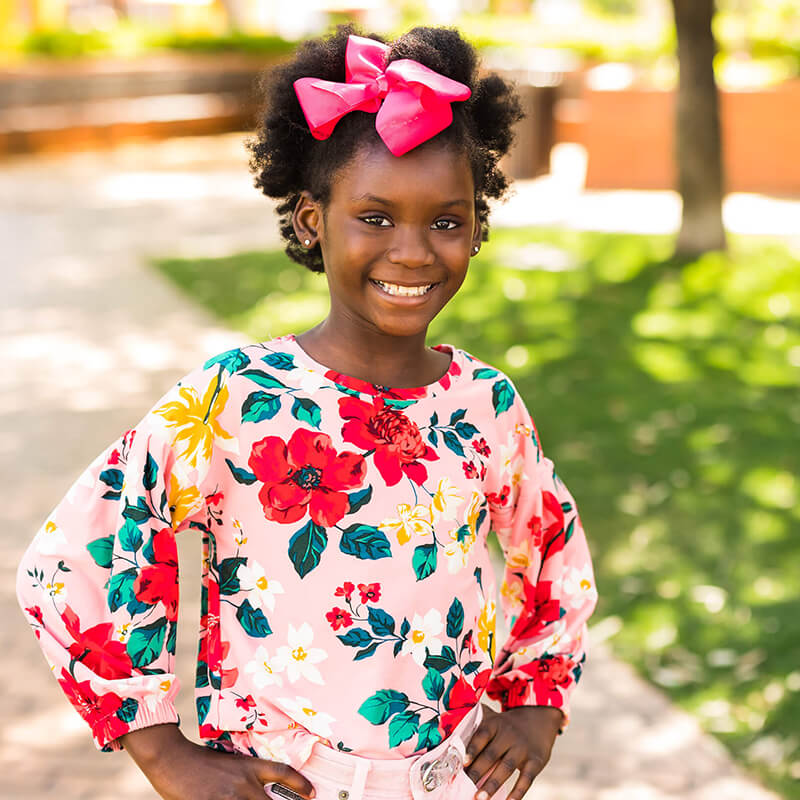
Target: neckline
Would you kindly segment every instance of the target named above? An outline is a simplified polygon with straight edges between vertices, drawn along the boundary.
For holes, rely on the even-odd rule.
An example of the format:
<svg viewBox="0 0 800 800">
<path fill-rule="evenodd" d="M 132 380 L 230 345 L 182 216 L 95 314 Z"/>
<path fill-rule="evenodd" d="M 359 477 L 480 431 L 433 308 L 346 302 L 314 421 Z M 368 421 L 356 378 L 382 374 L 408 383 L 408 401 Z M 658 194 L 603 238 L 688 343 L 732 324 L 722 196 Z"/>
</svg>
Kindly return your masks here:
<svg viewBox="0 0 800 800">
<path fill-rule="evenodd" d="M 425 385 L 413 387 L 389 387 L 372 383 L 363 379 L 341 373 L 336 370 L 313 359 L 302 347 L 293 333 L 278 338 L 284 343 L 289 343 L 294 351 L 295 361 L 301 363 L 314 372 L 322 375 L 346 392 L 380 396 L 398 400 L 415 400 L 429 395 L 437 390 L 447 390 L 462 371 L 458 351 L 453 345 L 445 343 L 434 345 L 432 349 L 449 354 L 451 358 L 447 371 L 437 380 Z"/>
</svg>

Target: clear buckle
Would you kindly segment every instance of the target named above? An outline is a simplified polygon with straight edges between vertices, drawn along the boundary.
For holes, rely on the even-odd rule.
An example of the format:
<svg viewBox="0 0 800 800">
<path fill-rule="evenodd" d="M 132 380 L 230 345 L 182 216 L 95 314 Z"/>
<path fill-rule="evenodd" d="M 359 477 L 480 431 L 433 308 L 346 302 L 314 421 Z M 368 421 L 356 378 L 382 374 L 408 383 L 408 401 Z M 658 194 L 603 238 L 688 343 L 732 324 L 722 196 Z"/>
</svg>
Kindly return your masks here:
<svg viewBox="0 0 800 800">
<path fill-rule="evenodd" d="M 425 790 L 429 792 L 433 791 L 446 782 L 452 780 L 462 766 L 462 761 L 458 750 L 450 745 L 442 756 L 431 762 L 427 762 L 422 765 L 421 781 Z"/>
</svg>

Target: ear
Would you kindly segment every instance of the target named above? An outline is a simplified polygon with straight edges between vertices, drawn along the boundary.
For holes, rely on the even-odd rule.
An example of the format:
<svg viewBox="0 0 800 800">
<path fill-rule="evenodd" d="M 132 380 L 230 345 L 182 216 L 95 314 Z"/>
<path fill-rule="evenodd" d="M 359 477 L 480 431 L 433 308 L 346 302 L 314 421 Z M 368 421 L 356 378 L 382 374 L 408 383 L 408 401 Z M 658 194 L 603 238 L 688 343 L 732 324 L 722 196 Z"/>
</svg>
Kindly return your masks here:
<svg viewBox="0 0 800 800">
<path fill-rule="evenodd" d="M 310 249 L 318 244 L 320 229 L 322 222 L 322 210 L 320 205 L 307 190 L 302 191 L 292 214 L 292 225 L 300 244 Z"/>
</svg>

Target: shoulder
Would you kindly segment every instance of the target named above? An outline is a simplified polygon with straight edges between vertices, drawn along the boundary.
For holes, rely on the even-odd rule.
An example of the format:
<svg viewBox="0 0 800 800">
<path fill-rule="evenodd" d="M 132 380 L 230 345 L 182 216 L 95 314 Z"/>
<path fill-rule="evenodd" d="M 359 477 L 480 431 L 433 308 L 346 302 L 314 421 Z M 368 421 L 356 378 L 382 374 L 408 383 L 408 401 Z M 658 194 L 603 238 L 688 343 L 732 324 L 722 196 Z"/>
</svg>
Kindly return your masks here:
<svg viewBox="0 0 800 800">
<path fill-rule="evenodd" d="M 486 403 L 496 419 L 507 416 L 516 417 L 520 411 L 520 407 L 525 410 L 525 405 L 514 382 L 509 375 L 498 368 L 464 350 L 458 350 L 459 356 L 462 366 L 461 383 L 472 393 Z"/>
</svg>

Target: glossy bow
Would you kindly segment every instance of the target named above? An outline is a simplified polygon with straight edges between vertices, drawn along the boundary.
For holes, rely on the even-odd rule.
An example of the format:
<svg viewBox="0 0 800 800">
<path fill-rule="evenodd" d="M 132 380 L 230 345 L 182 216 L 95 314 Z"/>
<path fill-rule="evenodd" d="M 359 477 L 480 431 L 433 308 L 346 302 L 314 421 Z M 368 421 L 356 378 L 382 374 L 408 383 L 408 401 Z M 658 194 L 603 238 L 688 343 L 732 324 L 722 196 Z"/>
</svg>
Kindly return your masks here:
<svg viewBox="0 0 800 800">
<path fill-rule="evenodd" d="M 376 130 L 392 154 L 399 157 L 444 129 L 452 123 L 451 101 L 465 101 L 471 94 L 469 87 L 440 74 L 413 60 L 405 59 L 395 61 L 386 66 L 388 46 L 372 39 L 350 35 L 346 47 L 346 82 L 342 83 L 309 77 L 296 80 L 293 85 L 312 135 L 319 140 L 329 138 L 340 118 L 354 110 L 376 113 Z"/>
</svg>

